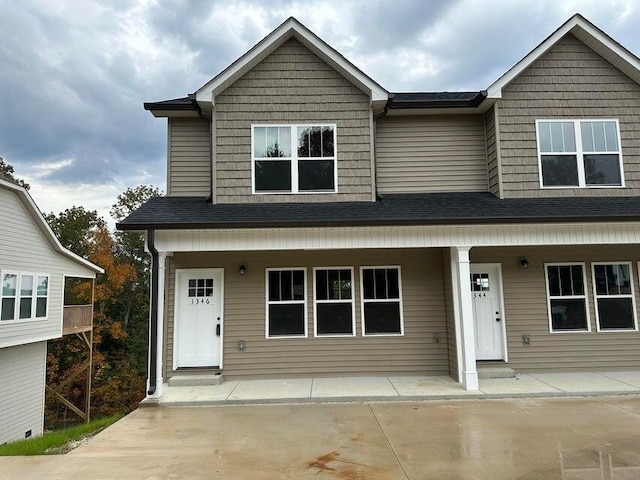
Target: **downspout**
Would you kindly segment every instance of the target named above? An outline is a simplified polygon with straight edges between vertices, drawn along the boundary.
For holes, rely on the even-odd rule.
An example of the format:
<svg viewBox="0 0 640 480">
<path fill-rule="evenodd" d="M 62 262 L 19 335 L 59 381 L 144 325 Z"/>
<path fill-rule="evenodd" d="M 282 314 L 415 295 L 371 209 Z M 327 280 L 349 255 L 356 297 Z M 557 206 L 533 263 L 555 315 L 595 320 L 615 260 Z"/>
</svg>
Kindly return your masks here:
<svg viewBox="0 0 640 480">
<path fill-rule="evenodd" d="M 208 121 L 209 127 L 209 157 L 211 162 L 212 162 L 211 166 L 212 170 L 214 168 L 213 163 L 213 152 L 212 137 L 213 133 L 212 128 L 213 128 L 212 115 L 208 115 L 204 113 L 196 99 L 195 94 L 190 94 L 189 96 L 196 111 L 199 117 Z M 210 191 L 209 197 L 207 199 L 207 203 L 212 203 L 214 198 L 213 183 L 213 175 L 209 175 Z"/>
<path fill-rule="evenodd" d="M 152 258 L 151 271 L 150 314 L 149 369 L 149 382 L 147 395 L 151 396 L 156 392 L 157 384 L 157 343 L 158 321 L 158 253 L 154 243 L 154 229 L 147 229 L 147 245 Z"/>
<path fill-rule="evenodd" d="M 388 99 L 382 112 L 373 115 L 373 131 L 372 133 L 373 139 L 374 175 L 373 179 L 375 183 L 377 189 L 378 182 L 377 181 L 377 159 L 376 142 L 377 120 L 387 115 L 389 109 L 393 99 L 393 94 L 390 94 Z M 379 199 L 380 198 L 376 191 L 375 199 Z"/>
</svg>

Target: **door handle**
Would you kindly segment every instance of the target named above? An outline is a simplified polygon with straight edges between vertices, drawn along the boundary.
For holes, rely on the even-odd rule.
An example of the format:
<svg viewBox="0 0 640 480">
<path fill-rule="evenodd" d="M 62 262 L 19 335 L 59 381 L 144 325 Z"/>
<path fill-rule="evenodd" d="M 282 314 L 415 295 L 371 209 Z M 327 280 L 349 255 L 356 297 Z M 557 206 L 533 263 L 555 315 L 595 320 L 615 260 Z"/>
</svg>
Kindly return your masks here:
<svg viewBox="0 0 640 480">
<path fill-rule="evenodd" d="M 221 332 L 221 327 L 219 323 L 217 326 L 216 324 L 216 336 L 220 336 Z"/>
</svg>

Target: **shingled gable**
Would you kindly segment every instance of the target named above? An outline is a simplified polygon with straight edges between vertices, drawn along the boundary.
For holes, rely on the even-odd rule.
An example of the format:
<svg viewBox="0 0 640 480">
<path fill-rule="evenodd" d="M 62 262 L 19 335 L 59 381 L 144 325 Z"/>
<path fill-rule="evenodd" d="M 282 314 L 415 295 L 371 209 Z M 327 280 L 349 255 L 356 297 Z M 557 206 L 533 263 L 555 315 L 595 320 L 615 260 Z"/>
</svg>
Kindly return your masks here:
<svg viewBox="0 0 640 480">
<path fill-rule="evenodd" d="M 319 57 L 364 92 L 370 96 L 374 110 L 383 110 L 390 95 L 386 90 L 347 60 L 343 56 L 294 18 L 290 17 L 278 27 L 242 56 L 219 74 L 196 91 L 194 95 L 198 103 L 203 107 L 209 104 L 213 104 L 216 96 L 254 67 L 289 39 L 294 38 Z"/>
<path fill-rule="evenodd" d="M 572 34 L 582 42 L 637 83 L 640 83 L 640 59 L 630 52 L 609 36 L 579 14 L 575 14 L 496 81 L 487 88 L 487 95 L 489 99 L 502 98 L 502 90 L 532 64 L 542 56 L 563 38 L 566 34 Z"/>
</svg>

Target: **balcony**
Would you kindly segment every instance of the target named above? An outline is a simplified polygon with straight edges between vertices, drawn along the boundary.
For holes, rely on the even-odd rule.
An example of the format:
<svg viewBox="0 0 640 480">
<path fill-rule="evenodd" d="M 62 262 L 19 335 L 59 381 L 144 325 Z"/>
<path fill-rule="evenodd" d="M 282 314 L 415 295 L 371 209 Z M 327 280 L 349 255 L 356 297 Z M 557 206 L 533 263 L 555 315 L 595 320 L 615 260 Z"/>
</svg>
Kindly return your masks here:
<svg viewBox="0 0 640 480">
<path fill-rule="evenodd" d="M 77 333 L 91 331 L 93 327 L 93 305 L 65 305 L 63 309 L 63 335 L 67 335 Z"/>
</svg>

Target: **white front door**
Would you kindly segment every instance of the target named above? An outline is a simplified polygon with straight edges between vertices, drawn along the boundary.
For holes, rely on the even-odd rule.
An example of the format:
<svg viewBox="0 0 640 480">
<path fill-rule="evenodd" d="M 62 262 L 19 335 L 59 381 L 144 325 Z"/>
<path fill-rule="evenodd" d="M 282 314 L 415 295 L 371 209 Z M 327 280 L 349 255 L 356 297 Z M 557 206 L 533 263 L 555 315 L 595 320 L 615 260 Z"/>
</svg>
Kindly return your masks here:
<svg viewBox="0 0 640 480">
<path fill-rule="evenodd" d="M 504 321 L 502 309 L 502 290 L 500 268 L 500 264 L 472 264 L 470 269 L 471 275 L 471 291 L 475 330 L 476 360 L 504 360 Z"/>
<path fill-rule="evenodd" d="M 177 269 L 176 273 L 175 298 L 175 313 L 174 320 L 175 328 L 174 351 L 176 367 L 221 367 L 221 349 L 223 302 L 223 269 Z"/>
</svg>

